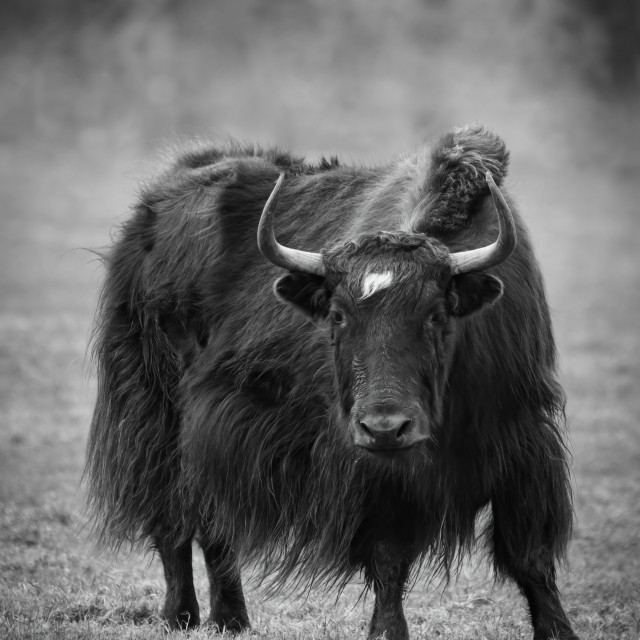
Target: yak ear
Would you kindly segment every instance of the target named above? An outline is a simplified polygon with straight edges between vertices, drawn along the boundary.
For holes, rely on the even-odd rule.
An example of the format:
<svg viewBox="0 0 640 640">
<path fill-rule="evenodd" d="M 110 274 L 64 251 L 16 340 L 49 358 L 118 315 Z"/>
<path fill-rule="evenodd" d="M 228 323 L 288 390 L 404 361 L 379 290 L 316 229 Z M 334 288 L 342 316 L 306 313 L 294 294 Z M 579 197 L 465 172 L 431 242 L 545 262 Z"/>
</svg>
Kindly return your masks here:
<svg viewBox="0 0 640 640">
<path fill-rule="evenodd" d="M 274 290 L 279 298 L 305 314 L 315 320 L 327 317 L 329 310 L 329 295 L 325 285 L 325 278 L 317 275 L 298 272 L 290 272 L 275 281 Z"/>
<path fill-rule="evenodd" d="M 447 295 L 447 306 L 450 314 L 458 317 L 467 316 L 480 310 L 485 306 L 493 304 L 502 296 L 503 290 L 502 281 L 495 277 L 485 273 L 479 272 L 459 275 L 452 277 Z"/>
</svg>

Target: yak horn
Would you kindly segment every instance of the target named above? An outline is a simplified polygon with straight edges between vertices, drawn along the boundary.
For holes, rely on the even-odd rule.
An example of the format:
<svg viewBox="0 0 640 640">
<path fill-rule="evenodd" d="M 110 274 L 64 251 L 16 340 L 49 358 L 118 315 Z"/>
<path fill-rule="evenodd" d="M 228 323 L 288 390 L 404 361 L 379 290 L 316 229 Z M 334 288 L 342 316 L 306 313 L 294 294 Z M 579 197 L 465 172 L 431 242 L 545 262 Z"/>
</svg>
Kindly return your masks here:
<svg viewBox="0 0 640 640">
<path fill-rule="evenodd" d="M 324 276 L 325 272 L 324 262 L 320 253 L 307 252 L 286 247 L 277 242 L 274 232 L 274 213 L 279 191 L 284 179 L 284 173 L 281 173 L 263 209 L 259 224 L 257 237 L 259 250 L 271 262 L 288 270 Z"/>
<path fill-rule="evenodd" d="M 473 271 L 481 271 L 497 265 L 506 260 L 512 253 L 516 246 L 517 240 L 515 223 L 508 205 L 502 193 L 495 183 L 490 172 L 486 172 L 486 180 L 491 192 L 499 223 L 499 234 L 497 240 L 488 246 L 450 254 L 452 274 L 461 274 Z"/>
</svg>

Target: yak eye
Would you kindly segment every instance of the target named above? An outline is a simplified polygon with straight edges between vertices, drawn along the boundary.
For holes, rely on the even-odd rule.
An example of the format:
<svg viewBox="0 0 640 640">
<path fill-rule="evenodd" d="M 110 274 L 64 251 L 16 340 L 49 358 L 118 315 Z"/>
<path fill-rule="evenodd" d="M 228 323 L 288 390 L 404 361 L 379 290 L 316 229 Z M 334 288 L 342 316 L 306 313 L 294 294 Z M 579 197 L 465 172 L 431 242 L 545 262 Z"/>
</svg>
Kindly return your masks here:
<svg viewBox="0 0 640 640">
<path fill-rule="evenodd" d="M 331 318 L 332 322 L 336 325 L 341 325 L 344 323 L 345 319 L 344 314 L 338 310 L 334 308 L 331 312 Z"/>
<path fill-rule="evenodd" d="M 430 313 L 428 319 L 431 324 L 440 325 L 445 324 L 447 320 L 447 316 L 445 312 L 441 310 Z"/>
</svg>

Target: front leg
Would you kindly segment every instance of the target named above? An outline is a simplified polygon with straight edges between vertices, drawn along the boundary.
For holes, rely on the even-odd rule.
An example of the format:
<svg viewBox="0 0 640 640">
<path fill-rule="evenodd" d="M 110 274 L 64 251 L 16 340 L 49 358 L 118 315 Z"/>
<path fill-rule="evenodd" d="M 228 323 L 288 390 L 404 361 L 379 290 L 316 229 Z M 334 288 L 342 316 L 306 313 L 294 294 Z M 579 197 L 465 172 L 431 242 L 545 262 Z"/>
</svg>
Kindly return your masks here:
<svg viewBox="0 0 640 640">
<path fill-rule="evenodd" d="M 402 603 L 405 585 L 411 568 L 411 559 L 399 546 L 392 543 L 380 541 L 374 544 L 370 559 L 365 569 L 365 577 L 368 584 L 372 585 L 375 595 L 375 601 L 373 614 L 369 630 L 369 640 L 377 639 L 383 637 L 387 640 L 408 640 L 409 636 L 407 623 L 404 615 Z"/>
<path fill-rule="evenodd" d="M 555 568 L 552 560 L 542 558 L 536 567 L 530 567 L 523 572 L 515 575 L 516 582 L 525 596 L 529 606 L 534 633 L 534 640 L 580 640 L 573 631 L 561 604 L 555 581 Z M 549 555 L 545 549 L 541 555 Z"/>
<path fill-rule="evenodd" d="M 504 483 L 492 498 L 493 532 L 493 553 L 496 570 L 501 574 L 514 579 L 527 600 L 534 633 L 534 640 L 580 640 L 573 631 L 561 603 L 556 583 L 555 557 L 563 553 L 571 526 L 572 511 L 565 466 L 560 457 L 548 458 L 545 464 L 523 470 L 519 477 Z"/>
</svg>

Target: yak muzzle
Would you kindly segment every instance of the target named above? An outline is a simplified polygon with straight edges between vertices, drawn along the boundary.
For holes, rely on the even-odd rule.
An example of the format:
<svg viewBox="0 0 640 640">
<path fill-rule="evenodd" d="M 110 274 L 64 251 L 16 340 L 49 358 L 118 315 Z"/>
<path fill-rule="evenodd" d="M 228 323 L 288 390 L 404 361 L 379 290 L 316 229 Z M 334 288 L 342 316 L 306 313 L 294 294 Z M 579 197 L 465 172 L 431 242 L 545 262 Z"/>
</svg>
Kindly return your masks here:
<svg viewBox="0 0 640 640">
<path fill-rule="evenodd" d="M 352 418 L 351 422 L 353 441 L 355 445 L 372 451 L 390 451 L 408 448 L 428 439 L 425 419 L 421 415 L 404 412 L 369 411 L 356 418 Z"/>
</svg>

